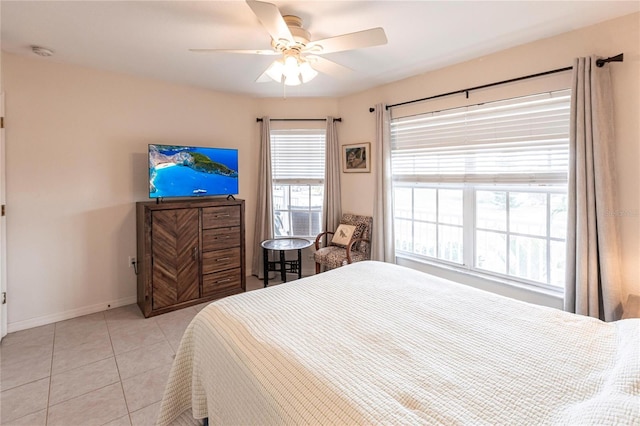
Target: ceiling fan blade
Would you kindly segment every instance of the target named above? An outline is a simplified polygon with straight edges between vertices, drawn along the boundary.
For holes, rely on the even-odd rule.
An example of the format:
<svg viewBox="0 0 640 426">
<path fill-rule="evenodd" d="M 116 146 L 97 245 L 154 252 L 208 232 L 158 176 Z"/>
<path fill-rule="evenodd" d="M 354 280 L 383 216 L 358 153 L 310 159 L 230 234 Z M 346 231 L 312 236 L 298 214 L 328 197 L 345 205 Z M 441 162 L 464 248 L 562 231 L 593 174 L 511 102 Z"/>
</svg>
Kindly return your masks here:
<svg viewBox="0 0 640 426">
<path fill-rule="evenodd" d="M 262 83 L 273 82 L 274 80 L 270 78 L 267 74 L 267 71 L 265 70 L 256 80 L 257 83 Z"/>
<path fill-rule="evenodd" d="M 245 49 L 189 49 L 189 51 L 197 53 L 210 53 L 214 52 L 223 53 L 232 53 L 247 54 L 270 55 L 281 55 L 281 53 L 273 50 L 261 50 L 257 49 L 253 50 Z"/>
<path fill-rule="evenodd" d="M 322 54 L 362 48 L 386 44 L 387 38 L 383 28 L 378 27 L 370 29 L 314 41 L 308 44 L 305 50 L 317 54 Z"/>
<path fill-rule="evenodd" d="M 313 55 L 307 55 L 306 58 L 309 62 L 312 68 L 318 71 L 336 78 L 340 78 L 344 77 L 353 72 L 353 70 L 345 66 L 339 64 L 335 62 L 329 60 L 325 58 Z"/>
<path fill-rule="evenodd" d="M 271 3 L 250 0 L 246 0 L 246 2 L 270 35 L 276 41 L 284 39 L 293 42 L 293 37 L 277 6 Z"/>
</svg>

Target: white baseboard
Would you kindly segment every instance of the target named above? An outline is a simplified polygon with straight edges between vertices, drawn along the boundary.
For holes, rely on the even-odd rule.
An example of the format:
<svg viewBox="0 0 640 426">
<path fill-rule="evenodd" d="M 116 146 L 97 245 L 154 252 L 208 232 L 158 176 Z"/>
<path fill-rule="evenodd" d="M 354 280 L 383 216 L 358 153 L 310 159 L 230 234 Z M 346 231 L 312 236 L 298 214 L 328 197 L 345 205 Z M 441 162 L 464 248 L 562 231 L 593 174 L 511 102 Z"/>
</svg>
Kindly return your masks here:
<svg viewBox="0 0 640 426">
<path fill-rule="evenodd" d="M 81 316 L 116 308 L 136 303 L 137 299 L 135 296 L 119 299 L 114 301 L 97 304 L 59 313 L 33 318 L 26 320 L 9 323 L 7 325 L 7 329 L 8 333 L 24 330 L 74 318 Z"/>
</svg>

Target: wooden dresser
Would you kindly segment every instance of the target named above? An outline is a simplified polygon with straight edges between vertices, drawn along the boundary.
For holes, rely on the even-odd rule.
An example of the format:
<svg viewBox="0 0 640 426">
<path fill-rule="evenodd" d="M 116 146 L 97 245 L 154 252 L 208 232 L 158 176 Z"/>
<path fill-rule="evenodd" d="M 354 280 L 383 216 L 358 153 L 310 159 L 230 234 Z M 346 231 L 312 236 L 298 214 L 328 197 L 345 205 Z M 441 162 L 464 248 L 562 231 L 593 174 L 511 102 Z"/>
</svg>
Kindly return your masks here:
<svg viewBox="0 0 640 426">
<path fill-rule="evenodd" d="M 210 198 L 189 200 L 154 202 L 138 202 L 136 207 L 137 225 L 137 253 L 138 265 L 137 288 L 137 301 L 145 317 L 156 315 L 245 291 L 245 247 L 244 200 L 231 200 Z"/>
</svg>

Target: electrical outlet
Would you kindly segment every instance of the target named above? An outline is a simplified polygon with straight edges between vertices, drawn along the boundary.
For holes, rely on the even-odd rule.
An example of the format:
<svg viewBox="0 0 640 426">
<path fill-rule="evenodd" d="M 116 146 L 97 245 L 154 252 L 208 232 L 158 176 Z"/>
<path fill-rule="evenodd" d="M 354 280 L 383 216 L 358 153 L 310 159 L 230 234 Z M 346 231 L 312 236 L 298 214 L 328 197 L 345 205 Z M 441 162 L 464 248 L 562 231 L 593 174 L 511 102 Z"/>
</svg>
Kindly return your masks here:
<svg viewBox="0 0 640 426">
<path fill-rule="evenodd" d="M 128 265 L 129 267 L 133 267 L 136 262 L 136 258 L 133 256 L 129 256 L 128 259 Z"/>
</svg>

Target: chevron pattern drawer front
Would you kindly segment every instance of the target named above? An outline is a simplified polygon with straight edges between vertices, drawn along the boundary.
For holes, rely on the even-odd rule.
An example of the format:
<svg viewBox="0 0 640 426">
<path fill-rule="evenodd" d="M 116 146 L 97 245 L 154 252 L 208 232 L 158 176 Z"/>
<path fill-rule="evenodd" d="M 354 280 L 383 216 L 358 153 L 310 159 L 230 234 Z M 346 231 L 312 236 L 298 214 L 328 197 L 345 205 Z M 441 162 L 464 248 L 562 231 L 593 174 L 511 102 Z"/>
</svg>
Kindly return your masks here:
<svg viewBox="0 0 640 426">
<path fill-rule="evenodd" d="M 199 239 L 199 226 L 198 209 L 171 209 L 152 212 L 152 233 L 153 237 L 152 252 L 153 259 L 152 280 L 152 308 L 157 309 L 199 298 L 199 274 L 197 254 Z"/>
<path fill-rule="evenodd" d="M 137 203 L 136 212 L 137 218 L 138 304 L 145 317 L 156 315 L 245 291 L 245 251 L 244 200 L 211 199 L 207 199 Z"/>
</svg>

